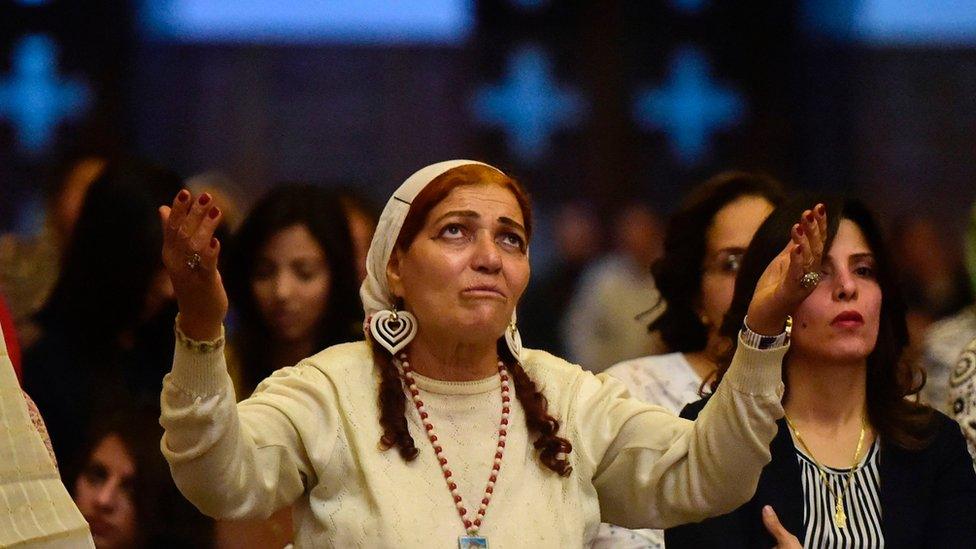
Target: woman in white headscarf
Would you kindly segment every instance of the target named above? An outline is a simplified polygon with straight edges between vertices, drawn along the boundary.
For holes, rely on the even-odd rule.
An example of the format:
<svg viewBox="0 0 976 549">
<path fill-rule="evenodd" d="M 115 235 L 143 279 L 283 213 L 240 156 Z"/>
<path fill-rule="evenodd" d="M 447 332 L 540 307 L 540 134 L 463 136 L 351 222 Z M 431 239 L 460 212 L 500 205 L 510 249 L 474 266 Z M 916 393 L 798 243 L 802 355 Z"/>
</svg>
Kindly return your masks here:
<svg viewBox="0 0 976 549">
<path fill-rule="evenodd" d="M 182 492 L 205 513 L 222 518 L 262 517 L 293 503 L 296 546 L 429 547 L 571 547 L 584 545 L 595 533 L 601 518 L 630 527 L 661 527 L 695 521 L 733 509 L 752 496 L 781 412 L 781 360 L 786 351 L 785 315 L 810 293 L 803 283 L 819 270 L 825 216 L 802 225 L 759 283 L 733 366 L 696 424 L 628 397 L 621 382 L 592 374 L 541 351 L 521 349 L 514 310 L 528 282 L 531 214 L 526 194 L 518 182 L 491 166 L 465 159 L 426 166 L 405 181 L 386 204 L 368 255 L 368 276 L 361 289 L 367 341 L 336 345 L 272 375 L 237 407 L 224 361 L 222 323 L 228 304 L 215 263 L 221 245 L 211 235 L 221 215 L 204 195 L 195 201 L 187 190 L 161 211 L 166 237 L 163 253 L 180 305 L 173 372 L 165 379 L 162 396 L 163 451 Z"/>
</svg>

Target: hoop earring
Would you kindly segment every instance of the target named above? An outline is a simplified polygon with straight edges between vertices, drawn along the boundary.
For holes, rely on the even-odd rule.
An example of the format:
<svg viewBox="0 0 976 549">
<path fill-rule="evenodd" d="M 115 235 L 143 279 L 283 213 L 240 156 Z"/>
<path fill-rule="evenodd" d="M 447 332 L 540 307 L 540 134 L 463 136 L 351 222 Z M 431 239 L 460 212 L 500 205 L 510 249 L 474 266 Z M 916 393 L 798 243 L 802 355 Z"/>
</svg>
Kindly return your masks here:
<svg viewBox="0 0 976 549">
<path fill-rule="evenodd" d="M 516 361 L 520 362 L 520 356 L 522 348 L 522 343 L 520 335 L 516 325 L 514 317 L 507 328 L 506 328 L 504 336 L 507 347 L 509 351 Z"/>
<path fill-rule="evenodd" d="M 369 327 L 372 337 L 376 341 L 393 355 L 408 345 L 416 336 L 418 325 L 416 317 L 407 311 L 397 311 L 395 305 L 389 310 L 380 310 L 373 314 L 369 322 Z"/>
</svg>

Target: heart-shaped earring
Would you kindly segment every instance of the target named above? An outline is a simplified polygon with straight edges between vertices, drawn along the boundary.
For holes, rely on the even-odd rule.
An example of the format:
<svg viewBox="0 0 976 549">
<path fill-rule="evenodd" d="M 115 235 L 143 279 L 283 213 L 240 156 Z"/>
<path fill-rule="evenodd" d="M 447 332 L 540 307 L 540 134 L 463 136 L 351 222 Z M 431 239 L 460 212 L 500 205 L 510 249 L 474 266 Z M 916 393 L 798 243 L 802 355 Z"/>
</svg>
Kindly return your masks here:
<svg viewBox="0 0 976 549">
<path fill-rule="evenodd" d="M 371 317 L 369 326 L 372 337 L 393 355 L 407 346 L 417 333 L 417 321 L 413 314 L 406 311 L 386 310 L 380 310 Z"/>
</svg>

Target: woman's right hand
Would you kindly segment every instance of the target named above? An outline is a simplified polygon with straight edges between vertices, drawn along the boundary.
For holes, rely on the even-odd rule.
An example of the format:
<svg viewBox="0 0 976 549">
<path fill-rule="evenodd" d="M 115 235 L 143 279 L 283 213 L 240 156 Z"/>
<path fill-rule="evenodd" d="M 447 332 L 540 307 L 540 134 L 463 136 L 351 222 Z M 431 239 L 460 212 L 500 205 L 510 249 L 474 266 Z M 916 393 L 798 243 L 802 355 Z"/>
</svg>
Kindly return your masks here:
<svg viewBox="0 0 976 549">
<path fill-rule="evenodd" d="M 205 192 L 195 199 L 189 190 L 184 189 L 179 192 L 171 206 L 161 206 L 159 210 L 164 236 L 162 255 L 163 262 L 173 285 L 180 313 L 179 328 L 189 338 L 201 341 L 210 341 L 220 337 L 222 324 L 228 309 L 228 300 L 217 265 L 220 243 L 213 235 L 221 219 L 221 212 L 213 203 L 212 197 Z"/>
<path fill-rule="evenodd" d="M 817 204 L 813 209 L 804 211 L 798 223 L 793 226 L 790 233 L 790 240 L 780 254 L 775 257 L 767 267 L 759 279 L 747 312 L 748 328 L 763 335 L 776 335 L 783 331 L 787 316 L 792 314 L 796 309 L 813 291 L 816 286 L 804 287 L 801 280 L 806 272 L 820 273 L 827 237 L 827 213 L 824 204 Z"/>
</svg>

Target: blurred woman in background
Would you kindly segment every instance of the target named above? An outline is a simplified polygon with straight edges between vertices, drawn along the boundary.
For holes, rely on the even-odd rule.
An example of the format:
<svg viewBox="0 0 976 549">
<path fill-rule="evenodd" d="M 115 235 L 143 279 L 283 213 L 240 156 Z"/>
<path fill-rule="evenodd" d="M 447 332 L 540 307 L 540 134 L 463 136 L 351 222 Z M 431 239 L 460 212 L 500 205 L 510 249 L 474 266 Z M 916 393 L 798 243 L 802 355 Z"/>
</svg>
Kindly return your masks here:
<svg viewBox="0 0 976 549">
<path fill-rule="evenodd" d="M 283 185 L 275 188 L 255 205 L 236 233 L 227 262 L 228 291 L 237 315 L 237 326 L 231 338 L 231 352 L 237 364 L 238 379 L 235 383 L 238 400 L 248 397 L 258 382 L 284 366 L 289 366 L 321 349 L 339 343 L 362 339 L 361 309 L 357 295 L 358 285 L 354 251 L 345 212 L 336 194 L 328 190 L 310 185 Z"/>
<path fill-rule="evenodd" d="M 212 546 L 212 521 L 198 512 L 180 495 L 173 482 L 157 445 L 162 432 L 157 419 L 158 411 L 154 408 L 131 408 L 123 406 L 112 413 L 99 417 L 91 429 L 76 477 L 71 485 L 75 502 L 90 526 L 97 549 L 134 548 L 203 548 Z"/>
<path fill-rule="evenodd" d="M 138 160 L 110 162 L 88 190 L 63 260 L 60 275 L 51 296 L 37 319 L 44 335 L 23 357 L 24 389 L 32 396 L 45 419 L 64 478 L 71 478 L 73 472 L 63 470 L 75 461 L 91 419 L 122 402 L 143 402 L 158 405 L 157 395 L 170 361 L 164 355 L 175 345 L 172 324 L 175 311 L 172 286 L 163 270 L 161 257 L 150 248 L 162 245 L 162 233 L 157 220 L 157 204 L 181 189 L 181 178 L 174 173 Z"/>
<path fill-rule="evenodd" d="M 713 375 L 721 353 L 728 348 L 730 342 L 719 334 L 720 324 L 731 301 L 737 272 L 743 255 L 758 227 L 782 200 L 783 192 L 779 182 L 765 175 L 735 171 L 719 173 L 694 189 L 668 223 L 664 246 L 664 255 L 653 264 L 652 270 L 665 310 L 651 322 L 648 329 L 659 334 L 669 353 L 632 359 L 613 366 L 605 372 L 625 382 L 632 396 L 666 408 L 677 414 L 684 405 L 698 400 L 703 382 Z M 663 532 L 659 530 L 634 531 L 604 524 L 592 547 L 637 548 L 663 547 Z"/>
<path fill-rule="evenodd" d="M 63 255 L 70 241 L 88 189 L 105 167 L 107 160 L 99 155 L 74 156 L 55 166 L 52 181 L 45 192 L 43 226 L 37 234 L 22 234 L 12 233 L 0 234 L 0 289 L 7 299 L 10 311 L 19 334 L 22 348 L 28 348 L 39 339 L 41 332 L 35 317 L 47 301 L 57 281 Z"/>
<path fill-rule="evenodd" d="M 666 233 L 664 256 L 654 263 L 652 273 L 666 309 L 647 328 L 658 333 L 670 353 L 643 357 L 620 363 L 608 369 L 608 373 L 622 380 L 634 396 L 677 412 L 686 404 L 696 400 L 703 381 L 713 374 L 718 359 L 727 348 L 729 342 L 718 333 L 721 323 L 731 301 L 736 275 L 743 255 L 757 229 L 783 197 L 781 184 L 767 176 L 743 172 L 724 172 L 708 180 L 690 194 L 684 204 L 670 219 Z"/>
</svg>

